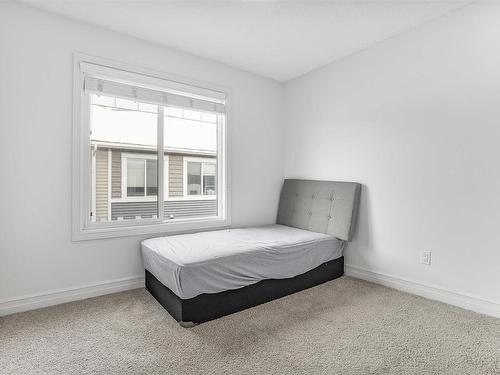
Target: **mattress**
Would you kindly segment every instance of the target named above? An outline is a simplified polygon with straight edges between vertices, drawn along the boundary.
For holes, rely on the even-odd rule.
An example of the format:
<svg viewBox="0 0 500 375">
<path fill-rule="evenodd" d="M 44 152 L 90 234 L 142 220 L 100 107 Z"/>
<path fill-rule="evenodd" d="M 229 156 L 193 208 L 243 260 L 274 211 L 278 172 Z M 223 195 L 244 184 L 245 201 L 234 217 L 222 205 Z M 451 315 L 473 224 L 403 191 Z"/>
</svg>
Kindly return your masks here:
<svg viewBox="0 0 500 375">
<path fill-rule="evenodd" d="M 333 236 L 282 225 L 271 225 L 267 226 L 224 230 L 153 238 L 142 241 L 141 248 L 145 268 L 181 299 L 188 299 L 204 293 L 215 293 L 243 287 L 265 279 L 280 279 L 293 277 L 306 272 L 326 262 L 341 257 L 345 243 Z"/>
</svg>

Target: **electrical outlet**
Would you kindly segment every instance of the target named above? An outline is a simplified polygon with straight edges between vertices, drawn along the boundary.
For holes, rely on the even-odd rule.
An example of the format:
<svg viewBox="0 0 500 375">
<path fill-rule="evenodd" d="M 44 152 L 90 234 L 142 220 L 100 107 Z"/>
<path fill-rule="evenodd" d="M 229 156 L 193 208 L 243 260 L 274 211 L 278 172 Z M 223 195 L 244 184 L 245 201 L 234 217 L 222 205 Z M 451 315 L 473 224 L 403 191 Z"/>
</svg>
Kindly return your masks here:
<svg viewBox="0 0 500 375">
<path fill-rule="evenodd" d="M 425 251 L 422 253 L 421 260 L 421 264 L 430 265 L 431 265 L 431 252 L 429 251 Z"/>
</svg>

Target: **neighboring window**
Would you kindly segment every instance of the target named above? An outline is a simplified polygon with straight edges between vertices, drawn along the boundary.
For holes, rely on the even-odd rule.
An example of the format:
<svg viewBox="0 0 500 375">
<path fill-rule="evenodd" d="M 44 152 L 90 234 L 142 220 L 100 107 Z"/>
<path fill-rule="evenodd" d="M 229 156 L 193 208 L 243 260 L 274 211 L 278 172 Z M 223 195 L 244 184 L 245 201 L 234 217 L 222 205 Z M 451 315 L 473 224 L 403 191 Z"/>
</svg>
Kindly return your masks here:
<svg viewBox="0 0 500 375">
<path fill-rule="evenodd" d="M 216 165 L 213 163 L 204 163 L 203 166 L 203 194 L 206 195 L 215 195 L 216 193 Z"/>
<path fill-rule="evenodd" d="M 158 169 L 156 155 L 152 154 L 122 153 L 122 166 L 121 170 L 122 184 L 122 198 L 145 197 L 156 197 L 158 190 Z M 165 157 L 164 167 L 165 175 L 168 176 L 168 159 Z M 168 197 L 166 191 L 164 197 Z M 114 167 L 111 164 L 111 169 Z"/>
<path fill-rule="evenodd" d="M 193 162 L 187 162 L 187 195 L 201 195 L 201 163 Z"/>
<path fill-rule="evenodd" d="M 155 160 L 146 160 L 145 162 L 146 166 L 145 170 L 146 176 L 146 195 L 149 196 L 156 196 L 157 194 L 157 164 Z"/>
<path fill-rule="evenodd" d="M 146 175 L 145 161 L 140 159 L 131 159 L 133 158 L 127 160 L 127 185 L 126 189 L 127 193 L 127 196 L 145 196 L 145 173 Z"/>
<path fill-rule="evenodd" d="M 74 201 L 75 213 L 73 231 L 75 238 L 81 238 L 88 234 L 93 238 L 147 232 L 189 229 L 227 223 L 226 176 L 225 93 L 162 79 L 152 75 L 145 75 L 81 61 L 75 66 L 78 73 L 76 84 L 81 94 L 75 118 L 75 146 L 79 153 L 75 158 L 82 161 L 75 165 L 74 178 L 80 182 L 75 193 L 79 198 Z M 151 225 L 152 230 L 144 229 L 146 224 Z"/>
<path fill-rule="evenodd" d="M 186 158 L 184 171 L 186 184 L 185 194 L 188 196 L 216 196 L 216 162 L 212 159 L 196 159 Z"/>
</svg>

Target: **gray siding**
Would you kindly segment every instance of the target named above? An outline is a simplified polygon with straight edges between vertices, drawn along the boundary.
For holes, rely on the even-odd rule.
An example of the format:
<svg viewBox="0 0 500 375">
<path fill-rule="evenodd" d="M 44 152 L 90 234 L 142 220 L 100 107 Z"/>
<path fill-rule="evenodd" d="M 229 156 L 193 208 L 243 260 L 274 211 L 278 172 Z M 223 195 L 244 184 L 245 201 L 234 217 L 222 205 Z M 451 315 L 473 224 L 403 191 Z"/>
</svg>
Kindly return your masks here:
<svg viewBox="0 0 500 375">
<path fill-rule="evenodd" d="M 217 200 L 180 200 L 178 201 L 164 201 L 164 212 L 167 219 L 170 215 L 174 215 L 174 218 L 183 218 L 207 216 L 217 216 Z M 133 218 L 137 216 L 150 217 L 157 214 L 157 202 L 112 202 L 112 219 L 115 220 L 119 217 L 122 217 L 126 219 Z"/>
<path fill-rule="evenodd" d="M 95 197 L 96 207 L 95 218 L 97 221 L 102 220 L 107 220 L 108 216 L 108 149 L 97 149 L 95 159 L 96 157 L 96 173 L 95 180 L 96 188 Z"/>
</svg>

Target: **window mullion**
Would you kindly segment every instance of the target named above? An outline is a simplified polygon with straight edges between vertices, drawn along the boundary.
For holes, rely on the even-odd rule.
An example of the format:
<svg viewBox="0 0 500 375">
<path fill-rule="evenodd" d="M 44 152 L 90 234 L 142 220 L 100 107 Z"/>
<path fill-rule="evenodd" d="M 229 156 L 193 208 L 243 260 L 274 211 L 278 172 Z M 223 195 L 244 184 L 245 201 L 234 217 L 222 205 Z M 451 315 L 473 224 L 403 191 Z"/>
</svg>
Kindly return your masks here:
<svg viewBox="0 0 500 375">
<path fill-rule="evenodd" d="M 157 145 L 157 197 L 158 217 L 162 222 L 164 219 L 164 106 L 158 106 L 157 121 L 157 138 L 158 136 Z"/>
</svg>

